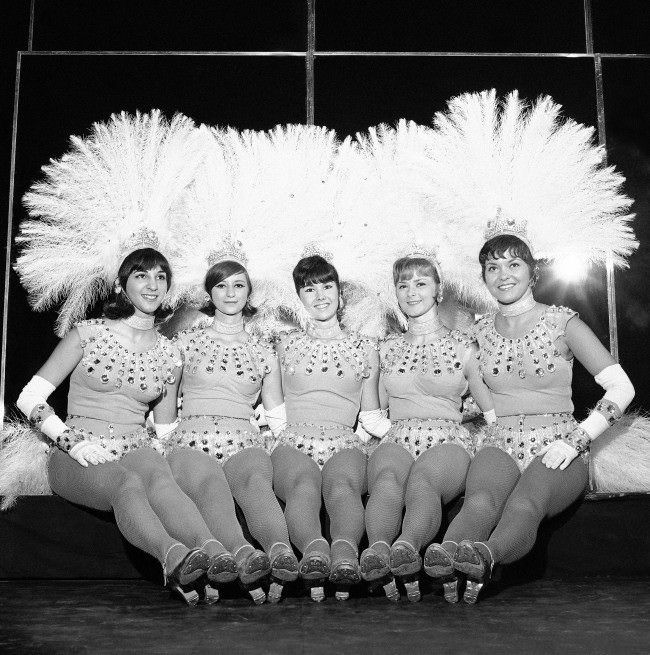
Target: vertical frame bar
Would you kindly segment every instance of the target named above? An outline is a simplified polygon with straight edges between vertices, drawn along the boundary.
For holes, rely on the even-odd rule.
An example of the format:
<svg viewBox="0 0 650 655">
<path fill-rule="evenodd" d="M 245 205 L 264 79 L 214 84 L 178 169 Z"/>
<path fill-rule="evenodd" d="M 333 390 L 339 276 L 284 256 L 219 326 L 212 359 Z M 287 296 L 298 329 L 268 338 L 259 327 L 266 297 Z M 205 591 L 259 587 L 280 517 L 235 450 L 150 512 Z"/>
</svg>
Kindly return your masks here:
<svg viewBox="0 0 650 655">
<path fill-rule="evenodd" d="M 35 22 L 35 0 L 31 0 L 30 9 L 29 34 L 28 32 L 28 50 L 30 53 L 33 49 L 34 22 Z"/>
<path fill-rule="evenodd" d="M 13 115 L 10 178 L 8 202 L 7 233 L 5 260 L 5 274 L 3 294 L 4 300 L 2 322 L 1 360 L 0 367 L 0 417 L 4 425 L 5 399 L 6 360 L 9 295 L 9 288 L 12 254 L 13 210 L 17 133 L 21 64 L 21 52 L 17 52 L 17 57 L 15 83 Z"/>
<path fill-rule="evenodd" d="M 316 32 L 316 18 L 315 14 L 316 10 L 315 5 L 316 0 L 307 0 L 307 39 L 306 64 L 306 124 L 310 125 L 314 124 L 315 109 L 314 84 L 314 59 Z"/>
</svg>

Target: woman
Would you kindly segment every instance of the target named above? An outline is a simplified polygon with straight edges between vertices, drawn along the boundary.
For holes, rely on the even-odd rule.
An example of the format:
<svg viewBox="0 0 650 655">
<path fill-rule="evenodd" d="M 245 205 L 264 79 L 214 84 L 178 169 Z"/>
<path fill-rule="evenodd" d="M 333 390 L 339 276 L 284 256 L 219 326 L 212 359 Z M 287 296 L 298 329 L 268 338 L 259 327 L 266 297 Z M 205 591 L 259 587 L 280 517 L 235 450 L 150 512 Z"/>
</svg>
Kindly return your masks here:
<svg viewBox="0 0 650 655">
<path fill-rule="evenodd" d="M 295 580 L 298 574 L 298 562 L 290 546 L 285 518 L 272 489 L 273 471 L 264 436 L 252 424 L 253 408 L 261 392 L 267 418 L 277 431 L 273 416 L 283 401 L 279 367 L 272 345 L 246 332 L 244 321 L 256 312 L 249 302 L 252 286 L 246 268 L 238 261 L 225 260 L 214 264 L 206 274 L 204 286 L 210 297 L 210 308 L 215 316 L 210 326 L 182 331 L 176 339 L 185 357 L 182 375 L 182 420 L 167 442 L 168 461 L 180 486 L 195 502 L 211 529 L 234 554 L 241 581 L 248 587 L 256 603 L 264 602 L 265 596 L 259 581 L 271 571 L 273 579 L 268 598 L 271 602 L 279 602 L 284 582 Z M 227 492 L 229 486 L 244 514 L 248 527 L 265 552 L 258 551 L 245 539 L 236 517 L 232 500 Z M 165 419 L 175 419 L 175 404 L 169 404 L 173 414 Z"/>
<path fill-rule="evenodd" d="M 359 582 L 358 544 L 364 532 L 364 510 L 361 496 L 366 492 L 366 456 L 361 442 L 353 430 L 358 415 L 367 430 L 373 434 L 388 429 L 379 409 L 377 383 L 379 371 L 377 349 L 370 341 L 344 331 L 338 321 L 337 312 L 341 306 L 340 285 L 337 270 L 321 256 L 313 255 L 299 260 L 293 272 L 296 291 L 312 322 L 306 331 L 298 330 L 289 333 L 280 340 L 278 347 L 286 407 L 287 425 L 272 453 L 275 492 L 286 504 L 285 512 L 291 540 L 304 555 L 300 563 L 300 574 L 311 587 L 312 600 L 324 600 L 323 584 L 327 576 L 338 588 L 336 598 L 345 599 L 349 596 L 348 587 Z M 330 520 L 331 547 L 322 535 L 320 519 L 321 491 Z"/>
<path fill-rule="evenodd" d="M 166 397 L 175 398 L 181 363 L 178 348 L 158 333 L 154 326 L 156 319 L 162 317 L 161 305 L 171 283 L 172 273 L 167 260 L 157 251 L 148 247 L 138 249 L 127 255 L 120 265 L 114 289 L 104 306 L 104 318 L 82 321 L 69 331 L 46 362 L 21 392 L 17 404 L 21 411 L 53 441 L 48 467 L 50 485 L 55 493 L 72 502 L 103 511 L 113 510 L 118 528 L 129 542 L 154 556 L 161 562 L 165 583 L 180 594 L 190 606 L 198 602 L 199 594 L 192 587 L 208 570 L 212 557 L 218 555 L 215 541 L 196 507 L 177 485 L 157 441 L 151 438 L 145 427 L 145 416 L 150 404 Z M 69 376 L 68 419 L 63 423 L 47 403 L 48 395 Z M 205 587 L 205 599 L 209 602 L 216 600 L 212 588 Z"/>
<path fill-rule="evenodd" d="M 438 318 L 438 305 L 442 295 L 441 281 L 437 261 L 418 254 L 398 259 L 393 266 L 393 279 L 399 307 L 408 319 L 407 333 L 389 336 L 380 347 L 381 372 L 379 393 L 387 398 L 392 428 L 369 458 L 368 481 L 370 496 L 366 509 L 366 525 L 370 546 L 361 556 L 362 576 L 369 581 L 385 579 L 389 572 L 403 580 L 411 602 L 421 599 L 417 576 L 421 567 L 420 550 L 431 542 L 440 527 L 442 506 L 462 494 L 474 446 L 472 437 L 461 424 L 461 398 L 469 389 L 482 408 L 491 408 L 492 403 L 489 391 L 481 381 L 476 364 L 476 348 L 465 334 L 447 329 Z M 398 601 L 399 593 L 394 583 L 384 587 L 390 600 Z M 402 523 L 404 504 L 406 512 Z"/>
<path fill-rule="evenodd" d="M 425 555 L 425 571 L 436 576 L 454 577 L 459 573 L 468 578 L 463 598 L 468 603 L 476 602 L 479 591 L 488 580 L 495 565 L 513 562 L 527 554 L 533 547 L 540 522 L 563 511 L 583 493 L 588 481 L 588 466 L 585 458 L 590 443 L 621 415 L 634 396 L 634 390 L 626 374 L 587 326 L 569 308 L 544 305 L 535 301 L 532 291 L 537 275 L 537 268 L 523 230 L 493 229 L 479 255 L 483 278 L 489 292 L 499 304 L 498 313 L 480 320 L 476 328 L 482 377 L 492 392 L 497 420 L 472 464 L 467 477 L 465 500 L 462 510 L 452 523 L 442 545 L 433 544 Z M 607 392 L 587 418 L 578 425 L 572 415 L 571 379 L 574 356 Z"/>
</svg>

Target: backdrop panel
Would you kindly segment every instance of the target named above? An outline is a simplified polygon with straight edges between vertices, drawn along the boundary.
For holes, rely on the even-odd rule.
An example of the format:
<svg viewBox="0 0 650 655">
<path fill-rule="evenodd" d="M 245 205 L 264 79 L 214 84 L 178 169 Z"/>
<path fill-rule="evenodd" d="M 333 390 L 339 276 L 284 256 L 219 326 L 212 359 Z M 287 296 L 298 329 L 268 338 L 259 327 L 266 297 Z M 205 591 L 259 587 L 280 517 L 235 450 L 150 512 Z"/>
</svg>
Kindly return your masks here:
<svg viewBox="0 0 650 655">
<path fill-rule="evenodd" d="M 592 8 L 594 43 L 595 52 L 614 53 L 650 53 L 650 13 L 647 0 L 591 0 Z"/>
</svg>

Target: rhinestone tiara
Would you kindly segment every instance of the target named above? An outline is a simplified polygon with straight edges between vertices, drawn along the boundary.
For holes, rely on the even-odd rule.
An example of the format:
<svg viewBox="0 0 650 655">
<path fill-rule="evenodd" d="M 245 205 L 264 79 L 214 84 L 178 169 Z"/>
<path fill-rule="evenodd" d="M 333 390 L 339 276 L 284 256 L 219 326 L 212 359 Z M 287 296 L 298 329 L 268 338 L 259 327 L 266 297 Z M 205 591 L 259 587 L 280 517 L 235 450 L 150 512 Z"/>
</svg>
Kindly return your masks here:
<svg viewBox="0 0 650 655">
<path fill-rule="evenodd" d="M 248 261 L 243 249 L 243 245 L 241 241 L 236 241 L 229 238 L 224 240 L 220 247 L 215 249 L 210 250 L 207 256 L 207 262 L 210 267 L 222 261 L 235 261 L 245 266 L 247 265 Z"/>
<path fill-rule="evenodd" d="M 497 208 L 495 218 L 488 220 L 484 233 L 485 242 L 497 236 L 504 235 L 513 235 L 521 240 L 532 250 L 527 231 L 527 220 L 517 220 L 509 216 L 505 216 L 501 208 Z"/>
<path fill-rule="evenodd" d="M 160 248 L 160 241 L 158 235 L 153 229 L 143 226 L 131 234 L 123 241 L 121 249 L 122 257 L 136 250 L 146 248 L 151 248 L 157 250 Z"/>
<path fill-rule="evenodd" d="M 319 244 L 315 242 L 309 242 L 304 248 L 301 254 L 301 258 L 304 258 L 312 256 L 319 256 L 326 260 L 328 263 L 332 263 L 333 257 L 333 253 L 327 250 Z"/>
</svg>

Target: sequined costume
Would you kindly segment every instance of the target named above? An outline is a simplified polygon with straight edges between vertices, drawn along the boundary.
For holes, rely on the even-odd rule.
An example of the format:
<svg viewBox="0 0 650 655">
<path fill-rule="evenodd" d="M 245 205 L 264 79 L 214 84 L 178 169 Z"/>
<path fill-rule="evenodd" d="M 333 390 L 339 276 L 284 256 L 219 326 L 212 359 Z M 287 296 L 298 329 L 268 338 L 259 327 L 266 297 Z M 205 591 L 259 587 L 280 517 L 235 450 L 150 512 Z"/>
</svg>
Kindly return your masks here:
<svg viewBox="0 0 650 655">
<path fill-rule="evenodd" d="M 577 313 L 565 307 L 550 306 L 531 329 L 520 338 L 510 339 L 499 334 L 494 325 L 494 316 L 486 316 L 479 320 L 475 328 L 476 337 L 479 344 L 479 368 L 484 380 L 491 390 L 497 417 L 516 417 L 516 426 L 497 423 L 486 431 L 482 446 L 492 445 L 502 449 L 511 455 L 521 470 L 525 469 L 535 457 L 540 448 L 553 440 L 566 438 L 577 425 L 573 415 L 572 393 L 571 389 L 573 358 L 567 360 L 559 353 L 557 341 L 564 335 L 567 323 Z"/>
<path fill-rule="evenodd" d="M 181 422 L 166 444 L 167 451 L 180 447 L 190 447 L 206 453 L 225 463 L 234 454 L 248 447 L 266 448 L 265 439 L 251 422 L 253 407 L 259 396 L 263 379 L 278 362 L 271 344 L 250 335 L 246 343 L 223 345 L 204 328 L 194 328 L 177 334 L 177 340 L 185 359 L 183 369 L 182 389 L 183 405 Z"/>
<path fill-rule="evenodd" d="M 392 428 L 382 441 L 399 443 L 410 452 L 414 459 L 436 444 L 451 443 L 458 444 L 471 454 L 474 450 L 474 441 L 467 429 L 462 426 L 461 398 L 469 388 L 464 373 L 464 362 L 469 353 L 470 338 L 459 331 L 455 331 L 431 343 L 415 346 L 402 335 L 394 335 L 387 338 L 380 348 L 381 381 L 388 395 L 390 416 Z"/>
<path fill-rule="evenodd" d="M 82 440 L 97 442 L 113 455 L 120 457 L 132 450 L 141 447 L 150 447 L 162 453 L 160 443 L 145 428 L 145 416 L 151 402 L 161 395 L 165 384 L 174 382 L 174 368 L 181 365 L 181 358 L 177 347 L 162 335 L 158 335 L 155 345 L 143 351 L 131 351 L 121 344 L 116 334 L 103 319 L 93 319 L 77 323 L 76 328 L 81 339 L 83 357 L 70 376 L 67 424 L 73 429 L 57 439 L 58 444 L 66 450 Z"/>
<path fill-rule="evenodd" d="M 308 455 L 322 468 L 332 455 L 344 449 L 353 448 L 363 450 L 363 445 L 353 430 L 360 407 L 363 380 L 370 375 L 369 353 L 377 347 L 369 340 L 354 334 L 347 334 L 344 338 L 335 340 L 316 340 L 304 332 L 296 330 L 288 334 L 279 344 L 279 352 L 287 417 L 287 427 L 275 445 L 289 445 Z"/>
</svg>

